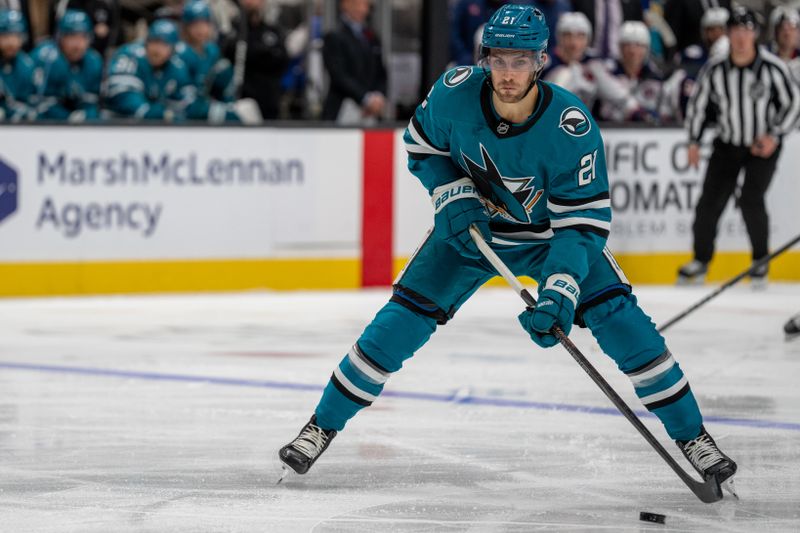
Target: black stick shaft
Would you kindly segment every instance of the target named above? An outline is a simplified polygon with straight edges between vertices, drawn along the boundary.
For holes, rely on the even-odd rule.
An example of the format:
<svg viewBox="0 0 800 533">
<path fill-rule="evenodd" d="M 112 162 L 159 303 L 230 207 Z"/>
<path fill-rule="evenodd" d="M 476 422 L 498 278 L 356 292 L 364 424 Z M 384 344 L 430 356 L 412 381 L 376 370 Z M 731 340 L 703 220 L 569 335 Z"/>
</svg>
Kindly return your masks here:
<svg viewBox="0 0 800 533">
<path fill-rule="evenodd" d="M 658 332 L 663 332 L 671 326 L 682 319 L 744 278 L 751 274 L 751 272 L 768 263 L 786 251 L 800 241 L 800 235 L 797 236 L 777 250 L 766 256 L 756 261 L 746 270 L 726 282 L 718 288 L 687 309 L 676 316 L 669 320 L 658 328 Z"/>
<path fill-rule="evenodd" d="M 694 479 L 680 466 L 623 400 L 586 358 L 572 341 L 568 338 L 560 327 L 555 326 L 549 331 L 559 340 L 561 344 L 603 392 L 620 412 L 637 430 L 670 467 L 702 502 L 711 503 L 722 499 L 722 493 L 720 485 L 713 478 L 703 483 Z M 536 300 L 523 286 L 512 272 L 484 240 L 478 230 L 474 226 L 470 228 L 470 234 L 481 252 L 499 273 L 516 291 L 521 297 L 527 306 L 532 307 L 536 306 Z"/>
</svg>

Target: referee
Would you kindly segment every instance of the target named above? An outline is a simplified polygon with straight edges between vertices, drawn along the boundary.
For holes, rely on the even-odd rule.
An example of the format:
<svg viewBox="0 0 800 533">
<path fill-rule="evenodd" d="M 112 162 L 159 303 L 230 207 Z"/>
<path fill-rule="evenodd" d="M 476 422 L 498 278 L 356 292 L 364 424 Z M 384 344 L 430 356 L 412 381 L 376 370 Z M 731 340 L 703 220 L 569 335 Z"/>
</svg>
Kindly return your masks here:
<svg viewBox="0 0 800 533">
<path fill-rule="evenodd" d="M 696 169 L 700 160 L 699 145 L 704 128 L 710 122 L 715 122 L 717 131 L 693 225 L 694 259 L 679 269 L 678 283 L 702 282 L 713 255 L 719 217 L 736 188 L 739 173 L 744 168 L 744 179 L 740 193 L 739 204 L 752 247 L 752 259 L 756 261 L 768 255 L 768 218 L 764 197 L 773 176 L 781 148 L 781 138 L 793 128 L 800 113 L 800 94 L 783 61 L 765 49 L 757 46 L 758 26 L 755 14 L 747 8 L 736 7 L 728 20 L 730 55 L 710 59 L 702 69 L 687 108 L 686 123 L 689 133 L 688 163 Z M 764 266 L 750 275 L 755 288 L 765 286 L 768 267 Z"/>
</svg>

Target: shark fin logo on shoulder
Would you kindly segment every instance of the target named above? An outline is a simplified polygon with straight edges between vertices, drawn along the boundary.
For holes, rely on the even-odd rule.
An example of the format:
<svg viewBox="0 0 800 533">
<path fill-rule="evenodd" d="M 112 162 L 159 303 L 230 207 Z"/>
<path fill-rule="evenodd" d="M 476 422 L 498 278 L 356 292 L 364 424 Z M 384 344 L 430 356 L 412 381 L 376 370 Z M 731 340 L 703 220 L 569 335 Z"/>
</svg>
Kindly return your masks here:
<svg viewBox="0 0 800 533">
<path fill-rule="evenodd" d="M 577 107 L 569 107 L 562 112 L 560 119 L 559 128 L 569 135 L 576 137 L 581 137 L 587 134 L 591 129 L 591 123 L 589 119 L 583 111 Z"/>
<path fill-rule="evenodd" d="M 473 69 L 467 66 L 461 66 L 453 69 L 447 72 L 444 77 L 444 85 L 450 88 L 453 88 L 464 82 L 471 76 Z"/>
</svg>

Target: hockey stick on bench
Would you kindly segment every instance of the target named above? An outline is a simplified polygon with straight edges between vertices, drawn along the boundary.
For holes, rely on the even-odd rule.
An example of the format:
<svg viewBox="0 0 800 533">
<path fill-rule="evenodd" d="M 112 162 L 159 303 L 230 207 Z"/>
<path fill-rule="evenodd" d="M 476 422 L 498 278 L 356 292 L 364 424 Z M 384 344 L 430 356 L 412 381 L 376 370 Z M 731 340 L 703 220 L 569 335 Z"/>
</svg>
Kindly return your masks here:
<svg viewBox="0 0 800 533">
<path fill-rule="evenodd" d="M 560 327 L 554 326 L 550 331 L 560 342 L 581 367 L 592 379 L 621 413 L 639 432 L 653 448 L 700 500 L 706 503 L 711 503 L 721 500 L 723 496 L 720 484 L 713 475 L 700 483 L 685 471 L 666 450 L 622 399 L 591 364 L 575 345 L 564 333 Z M 516 277 L 484 240 L 478 230 L 473 225 L 469 231 L 479 250 L 498 272 L 521 297 L 527 306 L 533 307 L 537 304 L 533 296 L 523 286 Z"/>
<path fill-rule="evenodd" d="M 763 265 L 767 264 L 778 256 L 786 251 L 800 241 L 800 234 L 780 248 L 768 255 L 756 261 L 747 269 L 725 283 L 705 297 L 659 327 L 657 331 L 662 332 L 692 312 L 744 278 Z"/>
</svg>

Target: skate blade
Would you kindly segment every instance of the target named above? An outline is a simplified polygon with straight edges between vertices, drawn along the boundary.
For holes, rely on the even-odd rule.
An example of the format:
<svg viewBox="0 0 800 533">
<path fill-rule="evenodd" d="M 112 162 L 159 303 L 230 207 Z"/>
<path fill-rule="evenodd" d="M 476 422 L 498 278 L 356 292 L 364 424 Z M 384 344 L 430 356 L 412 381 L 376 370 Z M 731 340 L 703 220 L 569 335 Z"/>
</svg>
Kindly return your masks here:
<svg viewBox="0 0 800 533">
<path fill-rule="evenodd" d="M 291 469 L 285 465 L 281 464 L 281 469 L 280 476 L 276 483 L 276 485 L 278 485 L 288 476 L 291 471 Z"/>
<path fill-rule="evenodd" d="M 705 276 L 697 276 L 691 277 L 679 276 L 676 282 L 676 286 L 683 287 L 690 287 L 703 286 L 705 283 Z"/>
<path fill-rule="evenodd" d="M 724 481 L 720 484 L 722 488 L 737 500 L 740 499 L 735 489 L 734 482 L 732 477 L 731 477 Z"/>
</svg>

